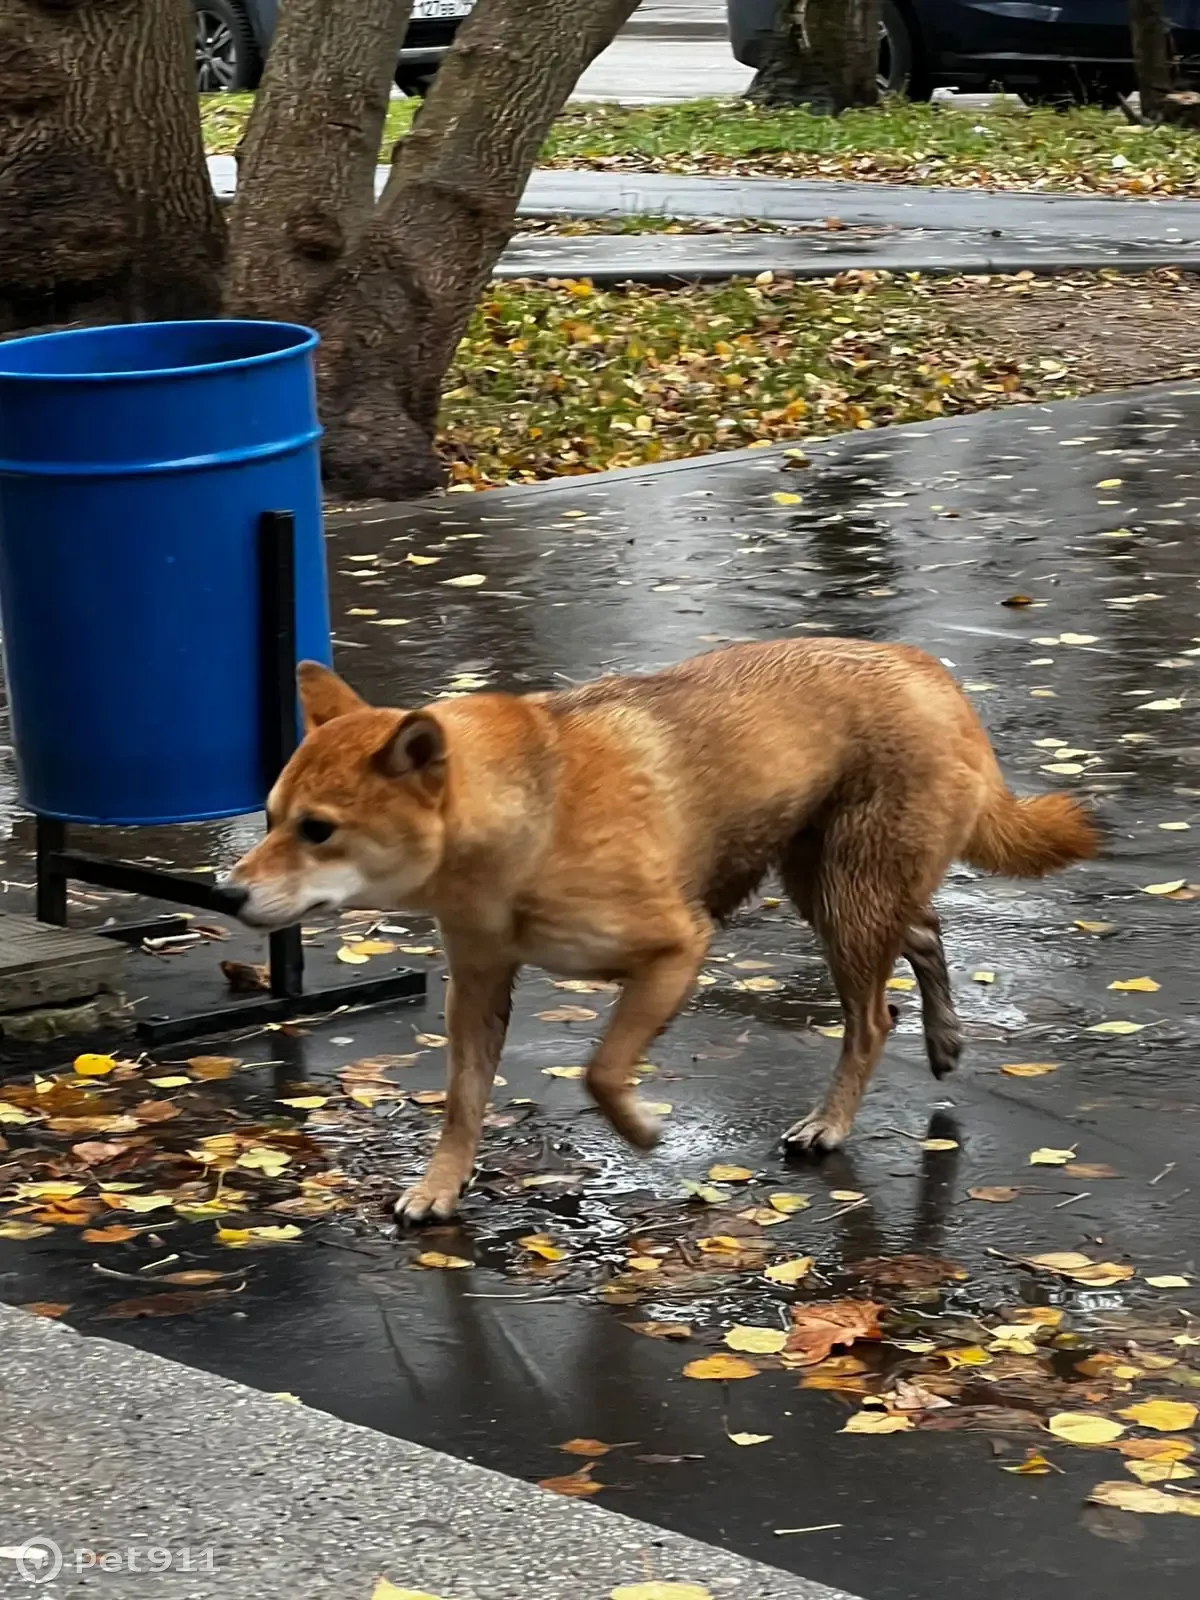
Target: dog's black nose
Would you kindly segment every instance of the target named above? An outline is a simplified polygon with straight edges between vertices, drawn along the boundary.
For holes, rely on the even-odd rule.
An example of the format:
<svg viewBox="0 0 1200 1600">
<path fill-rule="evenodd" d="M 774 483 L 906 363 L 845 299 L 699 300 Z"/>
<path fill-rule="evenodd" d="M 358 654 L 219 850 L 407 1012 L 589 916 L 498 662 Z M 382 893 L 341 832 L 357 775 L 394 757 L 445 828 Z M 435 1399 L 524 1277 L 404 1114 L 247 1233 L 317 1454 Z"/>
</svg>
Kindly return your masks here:
<svg viewBox="0 0 1200 1600">
<path fill-rule="evenodd" d="M 230 914 L 235 915 L 239 914 L 246 904 L 250 897 L 249 889 L 240 885 L 227 883 L 220 886 L 226 909 Z"/>
</svg>

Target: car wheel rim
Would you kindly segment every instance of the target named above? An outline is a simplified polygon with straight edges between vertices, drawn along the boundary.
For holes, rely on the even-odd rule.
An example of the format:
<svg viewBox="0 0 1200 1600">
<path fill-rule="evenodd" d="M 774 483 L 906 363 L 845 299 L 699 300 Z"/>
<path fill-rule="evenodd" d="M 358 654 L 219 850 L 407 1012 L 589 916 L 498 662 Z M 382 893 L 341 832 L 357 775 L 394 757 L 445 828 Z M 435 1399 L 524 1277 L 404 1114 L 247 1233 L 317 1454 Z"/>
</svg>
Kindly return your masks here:
<svg viewBox="0 0 1200 1600">
<path fill-rule="evenodd" d="M 896 66 L 893 45 L 886 24 L 882 21 L 879 26 L 879 51 L 877 73 L 878 90 L 881 94 L 894 93 L 902 93 L 906 86 L 907 78 L 895 82 Z"/>
<path fill-rule="evenodd" d="M 198 88 L 200 92 L 219 92 L 231 90 L 236 80 L 237 56 L 233 33 L 225 19 L 202 9 L 195 12 L 195 51 Z"/>
</svg>

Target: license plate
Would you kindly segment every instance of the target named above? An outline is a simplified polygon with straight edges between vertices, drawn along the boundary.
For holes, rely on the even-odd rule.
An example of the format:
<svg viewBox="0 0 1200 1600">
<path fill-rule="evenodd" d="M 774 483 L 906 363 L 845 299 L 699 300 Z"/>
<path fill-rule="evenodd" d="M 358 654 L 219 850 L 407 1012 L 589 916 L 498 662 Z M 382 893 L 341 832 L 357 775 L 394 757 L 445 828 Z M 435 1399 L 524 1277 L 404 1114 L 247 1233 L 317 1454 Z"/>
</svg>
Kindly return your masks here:
<svg viewBox="0 0 1200 1600">
<path fill-rule="evenodd" d="M 465 17 L 472 9 L 474 0 L 413 0 L 411 11 L 411 18 L 430 19 L 451 19 Z"/>
</svg>

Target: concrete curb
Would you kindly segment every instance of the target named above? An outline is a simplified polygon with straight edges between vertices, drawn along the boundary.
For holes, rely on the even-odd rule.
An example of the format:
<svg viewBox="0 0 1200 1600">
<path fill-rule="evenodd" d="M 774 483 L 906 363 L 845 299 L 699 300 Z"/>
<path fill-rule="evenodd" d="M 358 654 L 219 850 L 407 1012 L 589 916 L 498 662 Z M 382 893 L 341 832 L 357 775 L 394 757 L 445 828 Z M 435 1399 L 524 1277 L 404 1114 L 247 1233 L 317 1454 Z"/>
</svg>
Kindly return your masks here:
<svg viewBox="0 0 1200 1600">
<path fill-rule="evenodd" d="M 5 1380 L 0 1411 L 9 1457 L 0 1490 L 0 1588 L 23 1584 L 12 1551 L 35 1539 L 50 1540 L 64 1553 L 61 1575 L 35 1590 L 49 1600 L 81 1600 L 103 1593 L 125 1600 L 320 1600 L 368 1600 L 378 1577 L 452 1600 L 607 1600 L 615 1586 L 659 1579 L 700 1584 L 717 1600 L 853 1600 L 842 1593 L 590 1505 L 557 1497 L 524 1483 L 125 1346 L 83 1336 L 45 1319 L 0 1305 Z M 145 1560 L 152 1547 L 172 1552 L 172 1568 L 153 1572 Z M 77 1552 L 104 1553 L 122 1565 L 103 1568 Z"/>
</svg>

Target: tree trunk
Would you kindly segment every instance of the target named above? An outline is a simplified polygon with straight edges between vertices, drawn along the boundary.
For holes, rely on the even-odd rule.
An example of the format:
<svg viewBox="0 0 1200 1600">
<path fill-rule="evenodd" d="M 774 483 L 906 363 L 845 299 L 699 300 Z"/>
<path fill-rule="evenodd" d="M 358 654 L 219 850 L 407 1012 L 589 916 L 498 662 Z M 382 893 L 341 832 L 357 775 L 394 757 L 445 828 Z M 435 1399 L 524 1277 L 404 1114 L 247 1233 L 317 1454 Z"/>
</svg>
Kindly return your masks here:
<svg viewBox="0 0 1200 1600">
<path fill-rule="evenodd" d="M 187 0 L 0 0 L 0 332 L 77 320 L 96 322 L 212 315 L 219 309 L 224 228 L 203 161 Z"/>
<path fill-rule="evenodd" d="M 1155 121 L 1162 119 L 1165 98 L 1175 86 L 1167 25 L 1162 0 L 1129 0 L 1129 19 L 1136 77 L 1143 118 Z"/>
<path fill-rule="evenodd" d="M 239 182 L 232 213 L 227 303 L 234 314 L 309 321 L 316 297 L 354 248 L 373 212 L 375 172 L 397 54 L 409 20 L 410 0 L 290 0 L 284 5 L 246 135 L 239 150 Z"/>
<path fill-rule="evenodd" d="M 400 497 L 435 487 L 443 477 L 433 445 L 441 384 L 475 303 L 515 226 L 516 208 L 547 131 L 583 71 L 636 8 L 635 0 L 481 0 L 440 68 L 413 130 L 395 149 L 387 188 L 367 227 L 315 306 L 315 322 L 323 336 L 318 362 L 325 440 L 325 481 L 340 495 Z"/>
<path fill-rule="evenodd" d="M 746 95 L 751 101 L 766 105 L 806 105 L 818 113 L 836 115 L 847 108 L 878 103 L 880 0 L 777 0 L 775 28 L 766 55 Z"/>
</svg>

